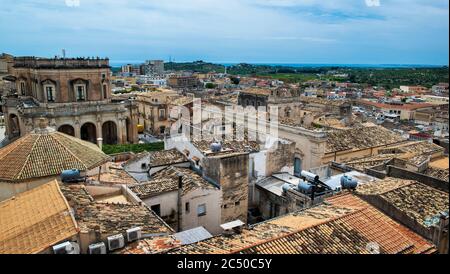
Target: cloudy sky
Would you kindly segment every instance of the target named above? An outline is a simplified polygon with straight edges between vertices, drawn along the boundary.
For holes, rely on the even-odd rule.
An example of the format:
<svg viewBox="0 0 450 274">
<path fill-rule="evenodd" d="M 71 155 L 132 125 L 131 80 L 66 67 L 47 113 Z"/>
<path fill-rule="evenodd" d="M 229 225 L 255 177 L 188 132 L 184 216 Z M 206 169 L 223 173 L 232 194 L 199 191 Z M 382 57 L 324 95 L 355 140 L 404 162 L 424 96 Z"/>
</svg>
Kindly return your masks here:
<svg viewBox="0 0 450 274">
<path fill-rule="evenodd" d="M 54 56 L 66 49 L 68 56 L 106 56 L 115 62 L 127 62 L 158 58 L 168 60 L 170 56 L 177 61 L 201 60 L 219 62 L 305 63 L 351 64 L 448 64 L 449 52 L 449 0 L 127 0 L 0 0 L 0 51 L 18 55 Z"/>
</svg>

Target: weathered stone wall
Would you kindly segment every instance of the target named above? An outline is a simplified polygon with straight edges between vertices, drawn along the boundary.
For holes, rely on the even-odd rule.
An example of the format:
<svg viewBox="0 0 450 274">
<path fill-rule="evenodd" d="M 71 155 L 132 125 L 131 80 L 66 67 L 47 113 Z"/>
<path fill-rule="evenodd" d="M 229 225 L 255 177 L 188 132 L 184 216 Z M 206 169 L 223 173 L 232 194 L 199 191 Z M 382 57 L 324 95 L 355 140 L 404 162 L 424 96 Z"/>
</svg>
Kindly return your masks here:
<svg viewBox="0 0 450 274">
<path fill-rule="evenodd" d="M 266 165 L 266 176 L 269 176 L 273 174 L 281 171 L 284 169 L 293 169 L 294 164 L 295 144 L 294 142 L 288 143 L 280 143 L 280 141 L 275 149 L 271 149 L 267 152 Z"/>
<path fill-rule="evenodd" d="M 109 68 L 83 69 L 50 69 L 38 70 L 26 68 L 14 68 L 14 75 L 18 80 L 16 81 L 17 89 L 20 93 L 20 85 L 21 81 L 25 81 L 26 95 L 32 96 L 41 102 L 46 102 L 45 96 L 46 97 L 42 82 L 48 80 L 56 84 L 55 99 L 55 103 L 63 103 L 74 102 L 76 101 L 75 92 L 73 88 L 73 81 L 79 79 L 83 80 L 87 83 L 86 98 L 87 101 L 91 101 L 106 100 L 111 98 L 110 75 L 110 71 Z M 106 85 L 107 89 L 103 93 L 103 85 Z"/>
<path fill-rule="evenodd" d="M 224 223 L 236 220 L 238 219 L 246 223 L 247 222 L 248 200 L 248 187 L 249 177 L 248 170 L 249 154 L 236 154 L 234 155 L 205 157 L 203 160 L 204 164 L 204 176 L 214 181 L 219 184 L 222 192 L 221 222 Z"/>
<path fill-rule="evenodd" d="M 390 165 L 388 166 L 387 167 L 387 174 L 388 176 L 397 178 L 414 180 L 422 183 L 434 188 L 444 191 L 448 193 L 449 191 L 449 184 L 446 182 L 426 175 L 415 172 L 414 172 L 397 167 Z"/>
</svg>

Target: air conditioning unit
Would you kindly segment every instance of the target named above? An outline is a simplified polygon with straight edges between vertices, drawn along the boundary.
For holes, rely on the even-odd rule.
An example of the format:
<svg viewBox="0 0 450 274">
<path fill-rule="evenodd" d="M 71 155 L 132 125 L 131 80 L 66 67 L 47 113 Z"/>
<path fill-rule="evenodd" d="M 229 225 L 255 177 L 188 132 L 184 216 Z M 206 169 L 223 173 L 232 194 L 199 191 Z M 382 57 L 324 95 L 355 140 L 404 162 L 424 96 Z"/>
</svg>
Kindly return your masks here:
<svg viewBox="0 0 450 274">
<path fill-rule="evenodd" d="M 122 234 L 118 234 L 113 236 L 107 237 L 108 247 L 108 248 L 110 251 L 122 248 L 125 244 L 123 235 Z"/>
<path fill-rule="evenodd" d="M 106 245 L 102 242 L 98 243 L 97 243 L 89 245 L 88 250 L 89 248 L 89 254 L 106 254 Z"/>
<path fill-rule="evenodd" d="M 138 240 L 141 238 L 141 228 L 139 227 L 135 227 L 137 228 L 133 228 L 126 230 L 127 236 L 128 243 L 133 241 Z"/>
<path fill-rule="evenodd" d="M 76 243 L 67 241 L 57 245 L 53 246 L 53 250 L 54 254 L 79 254 L 80 252 L 79 245 Z"/>
</svg>

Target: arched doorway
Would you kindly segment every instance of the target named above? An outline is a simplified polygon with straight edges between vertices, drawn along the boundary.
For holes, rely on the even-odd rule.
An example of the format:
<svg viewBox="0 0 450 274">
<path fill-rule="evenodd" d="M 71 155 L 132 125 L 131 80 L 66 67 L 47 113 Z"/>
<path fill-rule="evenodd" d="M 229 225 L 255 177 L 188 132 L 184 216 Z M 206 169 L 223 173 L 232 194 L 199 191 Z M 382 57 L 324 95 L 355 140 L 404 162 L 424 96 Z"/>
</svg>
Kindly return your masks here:
<svg viewBox="0 0 450 274">
<path fill-rule="evenodd" d="M 19 137 L 21 135 L 20 128 L 19 119 L 17 115 L 15 114 L 10 114 L 9 117 L 9 121 L 8 121 L 10 137 L 15 138 L 15 137 Z"/>
<path fill-rule="evenodd" d="M 91 142 L 95 144 L 96 144 L 96 138 L 97 140 L 96 132 L 96 128 L 94 124 L 89 122 L 84 124 L 83 124 L 81 128 L 81 139 L 84 140 Z"/>
<path fill-rule="evenodd" d="M 107 121 L 109 122 L 105 122 L 102 126 L 102 132 L 103 140 L 104 144 L 117 144 L 118 140 L 117 133 L 117 124 L 112 121 Z"/>
<path fill-rule="evenodd" d="M 75 136 L 75 132 L 74 128 L 70 125 L 63 125 L 58 128 L 58 131 L 66 134 L 71 136 Z"/>
</svg>

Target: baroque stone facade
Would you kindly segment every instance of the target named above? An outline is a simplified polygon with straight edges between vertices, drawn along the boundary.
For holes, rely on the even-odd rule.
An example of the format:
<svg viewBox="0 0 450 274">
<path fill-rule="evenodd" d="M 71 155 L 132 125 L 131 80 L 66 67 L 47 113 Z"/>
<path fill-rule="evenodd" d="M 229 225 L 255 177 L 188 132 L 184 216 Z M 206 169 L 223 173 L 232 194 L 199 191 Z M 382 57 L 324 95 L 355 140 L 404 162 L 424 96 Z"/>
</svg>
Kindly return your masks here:
<svg viewBox="0 0 450 274">
<path fill-rule="evenodd" d="M 95 143 L 102 137 L 104 144 L 131 143 L 137 142 L 137 126 L 138 113 L 136 104 L 128 100 L 115 100 L 111 93 L 109 60 L 107 59 L 59 58 L 51 59 L 31 57 L 15 57 L 12 72 L 13 76 L 8 78 L 14 83 L 14 87 L 3 94 L 2 102 L 6 123 L 6 135 L 11 140 L 30 132 L 36 125 L 40 117 L 48 117 L 51 126 L 61 132 Z"/>
</svg>

